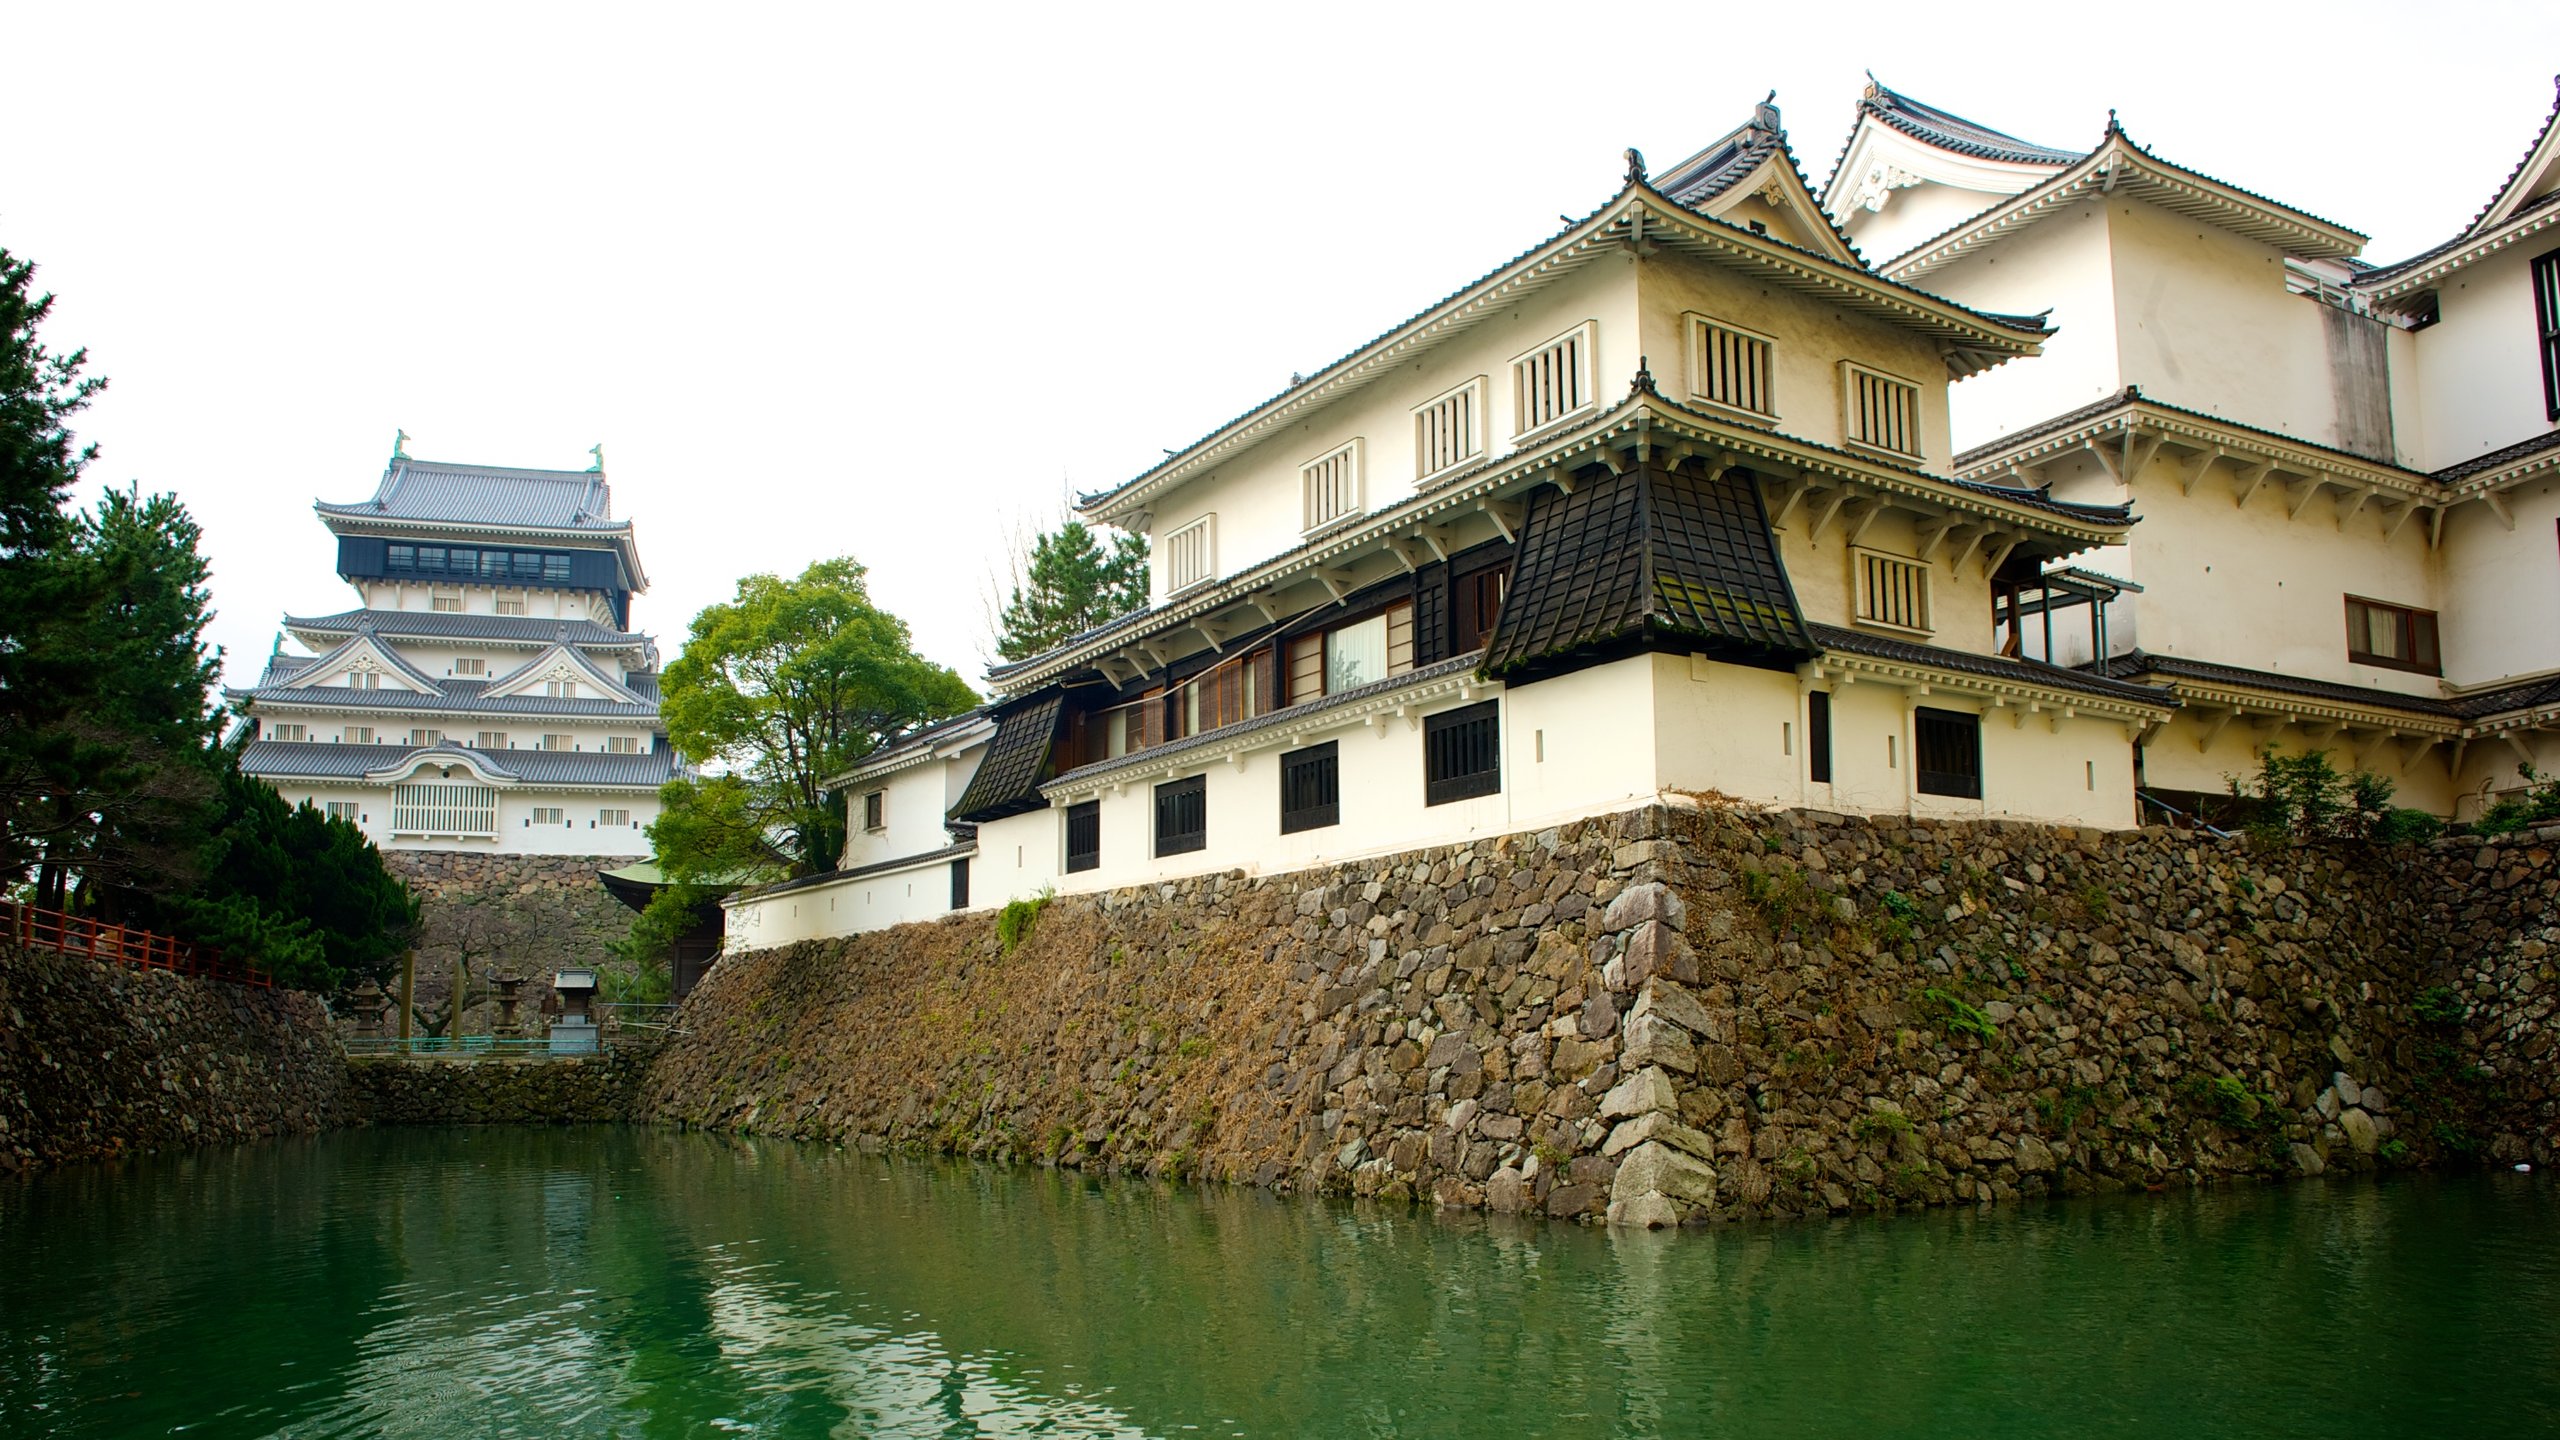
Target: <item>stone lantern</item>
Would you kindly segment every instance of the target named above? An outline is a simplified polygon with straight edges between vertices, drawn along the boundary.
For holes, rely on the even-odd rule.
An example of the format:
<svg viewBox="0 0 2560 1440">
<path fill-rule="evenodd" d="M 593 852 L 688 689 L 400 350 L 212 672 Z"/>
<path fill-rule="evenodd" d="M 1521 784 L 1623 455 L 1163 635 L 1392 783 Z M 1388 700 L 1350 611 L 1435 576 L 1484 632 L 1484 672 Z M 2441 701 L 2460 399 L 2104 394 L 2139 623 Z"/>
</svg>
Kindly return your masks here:
<svg viewBox="0 0 2560 1440">
<path fill-rule="evenodd" d="M 367 979 L 350 993 L 349 1004 L 356 1022 L 355 1034 L 358 1039 L 376 1039 L 382 1035 L 382 1019 L 388 1007 L 388 997 L 374 980 Z"/>
<path fill-rule="evenodd" d="M 517 1037 L 521 1032 L 517 1010 L 522 986 L 526 983 L 526 977 L 510 974 L 503 974 L 493 977 L 492 984 L 496 991 L 500 1011 L 496 1029 L 500 1036 Z"/>
</svg>

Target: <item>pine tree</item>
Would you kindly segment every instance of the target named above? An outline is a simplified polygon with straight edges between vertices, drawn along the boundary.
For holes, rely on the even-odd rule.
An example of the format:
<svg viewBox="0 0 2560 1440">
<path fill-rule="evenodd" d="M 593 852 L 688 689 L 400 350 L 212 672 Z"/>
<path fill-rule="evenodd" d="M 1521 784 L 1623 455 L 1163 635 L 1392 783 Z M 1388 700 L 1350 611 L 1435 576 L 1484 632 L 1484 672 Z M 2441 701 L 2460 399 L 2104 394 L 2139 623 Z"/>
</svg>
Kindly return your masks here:
<svg viewBox="0 0 2560 1440">
<path fill-rule="evenodd" d="M 1057 531 L 1040 535 L 1034 543 L 1027 566 L 1003 610 L 997 652 L 1004 660 L 1017 661 L 1042 653 L 1091 628 L 1146 604 L 1148 585 L 1148 552 L 1145 538 L 1114 531 L 1107 549 L 1084 523 L 1070 519 Z"/>
</svg>

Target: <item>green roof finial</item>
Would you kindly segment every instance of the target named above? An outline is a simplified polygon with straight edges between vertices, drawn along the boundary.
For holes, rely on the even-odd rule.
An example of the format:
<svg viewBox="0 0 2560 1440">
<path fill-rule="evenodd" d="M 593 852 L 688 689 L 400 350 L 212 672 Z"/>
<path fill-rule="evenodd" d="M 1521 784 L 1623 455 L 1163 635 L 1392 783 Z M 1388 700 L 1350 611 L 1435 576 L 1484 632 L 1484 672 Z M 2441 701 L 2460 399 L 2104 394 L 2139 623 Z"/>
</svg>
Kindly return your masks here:
<svg viewBox="0 0 2560 1440">
<path fill-rule="evenodd" d="M 589 469 L 589 473 L 602 473 L 604 469 L 604 457 L 601 442 L 591 448 L 590 452 L 596 461 Z"/>
<path fill-rule="evenodd" d="M 395 440 L 392 458 L 398 460 L 410 458 L 405 453 L 405 442 L 407 438 L 405 430 L 398 430 L 395 434 Z"/>
</svg>

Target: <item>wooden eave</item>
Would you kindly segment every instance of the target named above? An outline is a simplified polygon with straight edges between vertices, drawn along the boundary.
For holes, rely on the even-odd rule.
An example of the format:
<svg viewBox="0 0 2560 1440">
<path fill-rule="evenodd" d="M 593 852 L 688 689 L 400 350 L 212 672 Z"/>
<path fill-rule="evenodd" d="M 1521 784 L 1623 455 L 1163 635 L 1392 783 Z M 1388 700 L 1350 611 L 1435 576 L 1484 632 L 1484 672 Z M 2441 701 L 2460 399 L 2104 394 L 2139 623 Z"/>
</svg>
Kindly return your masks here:
<svg viewBox="0 0 2560 1440">
<path fill-rule="evenodd" d="M 2406 308 L 2402 303 L 2432 292 L 2447 276 L 2560 227 L 2560 205 L 2546 205 L 2495 225 L 2470 240 L 2459 243 L 2411 268 L 2386 272 L 2386 277 L 2354 283 L 2348 288 L 2366 297 L 2369 303 L 2394 309 Z"/>
<path fill-rule="evenodd" d="M 1488 512 L 1507 536 L 1517 536 L 1519 500 L 1540 484 L 1571 488 L 1576 471 L 1595 465 L 1622 470 L 1626 453 L 1747 465 L 1778 489 L 1770 508 L 1815 498 L 1847 527 L 1887 508 L 1903 508 L 1938 523 L 1941 540 L 1991 567 L 2022 542 L 2042 538 L 2059 554 L 2122 542 L 2126 526 L 2086 521 L 1966 489 L 1920 472 L 1688 409 L 1653 392 L 1646 387 L 1590 420 L 1269 560 L 1175 596 L 1145 621 L 1052 652 L 989 681 L 1001 695 L 1021 695 L 1172 633 L 1203 627 L 1228 635 L 1302 613 L 1320 603 L 1285 606 L 1280 594 L 1369 557 L 1390 553 L 1409 567 L 1433 558 L 1449 520 Z M 1258 611 L 1252 622 L 1221 623 L 1229 611 Z M 1187 646 L 1164 657 L 1181 659 L 1201 647 Z M 1160 668 L 1131 662 L 1133 672 Z M 1851 499 L 1862 508 L 1844 514 Z"/>
<path fill-rule="evenodd" d="M 1721 263 L 1741 265 L 1767 282 L 1928 335 L 1939 342 L 1952 378 L 1961 378 L 2012 359 L 2039 354 L 2046 331 L 2015 328 L 1869 271 L 1698 213 L 1640 182 L 1628 185 L 1610 203 L 1554 238 L 1119 487 L 1078 505 L 1081 516 L 1124 527 L 1162 495 L 1276 433 L 1307 413 L 1342 400 L 1429 349 L 1501 313 L 1505 307 L 1600 257 L 1626 253 L 1649 256 L 1666 246 Z"/>
<path fill-rule="evenodd" d="M 2281 725 L 2333 727 L 2331 735 L 2352 730 L 2397 737 L 2417 737 L 2438 740 L 2459 738 L 2469 732 L 2460 720 L 2329 698 L 2175 676 L 2165 687 L 2212 732 L 2198 746 L 2204 750 L 2230 720 L 2245 716 L 2261 717 Z"/>
<path fill-rule="evenodd" d="M 2360 254 L 2369 237 L 2156 158 L 2131 143 L 2120 131 L 2110 131 L 2105 142 L 2083 159 L 2040 184 L 1879 265 L 1879 274 L 1908 283 L 2093 194 L 2123 194 L 2305 258 L 2347 258 Z"/>
<path fill-rule="evenodd" d="M 1830 650 L 1797 668 L 1801 679 L 1846 684 L 1873 682 L 1903 689 L 1916 699 L 1942 693 L 1983 700 L 2021 726 L 2032 716 L 2056 725 L 2065 720 L 2086 717 L 2114 720 L 2140 730 L 2164 721 L 2179 707 L 2173 697 L 2152 703 L 2008 677 L 1998 677 L 1914 661 L 1863 655 L 1843 650 Z"/>
</svg>

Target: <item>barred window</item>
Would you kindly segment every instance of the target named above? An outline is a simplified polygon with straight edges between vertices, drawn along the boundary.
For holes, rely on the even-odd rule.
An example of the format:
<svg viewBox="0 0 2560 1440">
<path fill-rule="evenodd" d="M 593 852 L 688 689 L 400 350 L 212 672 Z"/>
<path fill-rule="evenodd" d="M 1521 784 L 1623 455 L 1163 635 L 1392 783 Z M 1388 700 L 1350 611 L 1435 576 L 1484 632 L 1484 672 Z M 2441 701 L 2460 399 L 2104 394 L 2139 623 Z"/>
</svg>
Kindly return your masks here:
<svg viewBox="0 0 2560 1440">
<path fill-rule="evenodd" d="M 1211 579 L 1214 574 L 1213 515 L 1203 517 L 1166 537 L 1168 593 L 1177 592 Z"/>
<path fill-rule="evenodd" d="M 1490 700 L 1425 717 L 1426 806 L 1500 793 L 1500 767 L 1498 701 Z"/>
<path fill-rule="evenodd" d="M 338 801 L 328 801 L 325 806 L 326 817 L 333 820 L 342 820 L 352 825 L 360 822 L 360 807 L 358 802 Z"/>
<path fill-rule="evenodd" d="M 1425 481 L 1473 460 L 1483 453 L 1481 422 L 1485 377 L 1479 376 L 1415 409 L 1416 480 Z"/>
<path fill-rule="evenodd" d="M 1357 438 L 1301 466 L 1305 530 L 1312 531 L 1362 511 L 1362 444 Z"/>
<path fill-rule="evenodd" d="M 1918 791 L 1927 794 L 1977 799 L 1983 795 L 1979 716 L 1923 707 L 1915 710 L 1914 735 Z"/>
<path fill-rule="evenodd" d="M 641 753 L 641 745 L 638 737 L 617 735 L 607 737 L 606 746 L 607 753 L 633 754 Z"/>
<path fill-rule="evenodd" d="M 1932 630 L 1930 599 L 1930 570 L 1924 563 L 1876 552 L 1854 551 L 1852 562 L 1856 569 L 1858 619 L 1864 623 L 1927 634 Z"/>
<path fill-rule="evenodd" d="M 393 832 L 398 835 L 494 838 L 495 834 L 496 790 L 476 784 L 427 782 L 395 785 L 393 795 Z"/>
<path fill-rule="evenodd" d="M 307 736 L 307 726 L 302 723 L 275 723 L 268 727 L 267 738 L 279 741 L 305 742 Z"/>
<path fill-rule="evenodd" d="M 1339 824 L 1338 742 L 1328 742 L 1284 754 L 1280 760 L 1281 831 L 1286 834 Z"/>
<path fill-rule="evenodd" d="M 1691 317 L 1691 387 L 1694 397 L 1718 406 L 1758 416 L 1775 416 L 1771 382 L 1773 340 L 1699 315 Z"/>
<path fill-rule="evenodd" d="M 628 828 L 632 825 L 631 811 L 626 808 L 600 808 L 597 813 L 596 826 L 600 828 Z"/>
<path fill-rule="evenodd" d="M 1100 861 L 1100 831 L 1099 800 L 1070 805 L 1065 811 L 1066 857 L 1065 869 L 1070 872 L 1088 871 L 1098 868 Z"/>
<path fill-rule="evenodd" d="M 475 748 L 485 751 L 502 751 L 510 747 L 508 732 L 486 731 L 476 732 Z"/>
<path fill-rule="evenodd" d="M 457 659 L 454 663 L 453 672 L 456 676 L 469 677 L 484 676 L 486 672 L 486 662 L 485 658 L 466 657 Z"/>
<path fill-rule="evenodd" d="M 342 739 L 343 743 L 369 745 L 375 743 L 375 732 L 371 726 L 347 726 L 342 729 Z"/>
<path fill-rule="evenodd" d="M 1205 775 L 1155 786 L 1155 854 L 1160 857 L 1205 849 Z"/>
<path fill-rule="evenodd" d="M 2537 341 L 2543 381 L 2543 396 L 2548 420 L 2560 421 L 2560 249 L 2536 257 L 2531 263 Z"/>
<path fill-rule="evenodd" d="M 413 728 L 409 733 L 409 744 L 414 747 L 430 747 L 441 743 L 443 737 L 441 730 L 429 728 Z"/>
<path fill-rule="evenodd" d="M 529 824 L 545 826 L 558 825 L 563 826 L 567 825 L 565 807 L 537 807 L 532 809 Z"/>
<path fill-rule="evenodd" d="M 1922 451 L 1919 420 L 1920 394 L 1918 385 L 1843 360 L 1844 437 L 1853 443 L 1906 456 L 1918 456 Z"/>
<path fill-rule="evenodd" d="M 1595 326 L 1588 321 L 1512 361 L 1514 388 L 1514 435 L 1528 435 L 1579 414 L 1593 403 L 1593 387 L 1590 372 Z"/>
</svg>

